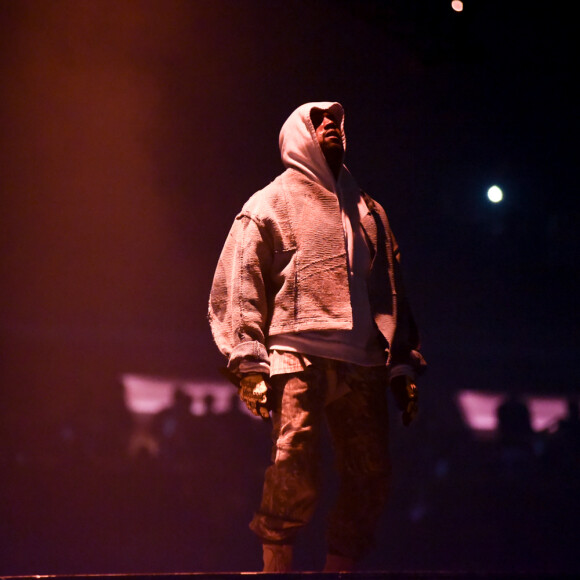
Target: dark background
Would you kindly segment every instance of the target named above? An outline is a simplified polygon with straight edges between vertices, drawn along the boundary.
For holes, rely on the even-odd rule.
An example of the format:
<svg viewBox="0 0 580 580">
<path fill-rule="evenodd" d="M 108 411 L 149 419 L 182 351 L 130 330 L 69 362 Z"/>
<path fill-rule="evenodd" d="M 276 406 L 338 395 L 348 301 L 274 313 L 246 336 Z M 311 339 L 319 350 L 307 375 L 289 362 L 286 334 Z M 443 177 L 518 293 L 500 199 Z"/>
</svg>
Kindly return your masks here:
<svg viewBox="0 0 580 580">
<path fill-rule="evenodd" d="M 379 535 L 378 550 L 362 564 L 377 569 L 577 570 L 578 446 L 559 447 L 556 437 L 537 434 L 522 461 L 506 463 L 499 440 L 480 442 L 463 428 L 453 400 L 460 388 L 577 398 L 577 266 L 579 205 L 575 182 L 577 110 L 572 104 L 574 26 L 565 5 L 466 0 L 463 13 L 452 12 L 449 1 L 360 0 L 280 1 L 0 1 L 0 467 L 0 574 L 212 571 L 259 569 L 259 547 L 247 528 L 267 460 L 267 429 L 238 414 L 204 417 L 191 426 L 200 445 L 176 462 L 130 461 L 124 453 L 131 419 L 125 409 L 119 375 L 128 372 L 215 381 L 222 361 L 213 344 L 205 316 L 213 270 L 231 222 L 246 198 L 281 172 L 276 136 L 287 115 L 304 101 L 338 100 L 346 107 L 347 164 L 365 190 L 385 205 L 402 250 L 406 279 L 430 368 L 422 383 L 422 415 L 410 431 L 393 426 L 394 481 L 392 502 Z M 320 517 L 305 535 L 298 563 L 305 570 L 321 566 Z M 484 195 L 493 183 L 504 188 L 505 202 L 492 206 Z"/>
</svg>

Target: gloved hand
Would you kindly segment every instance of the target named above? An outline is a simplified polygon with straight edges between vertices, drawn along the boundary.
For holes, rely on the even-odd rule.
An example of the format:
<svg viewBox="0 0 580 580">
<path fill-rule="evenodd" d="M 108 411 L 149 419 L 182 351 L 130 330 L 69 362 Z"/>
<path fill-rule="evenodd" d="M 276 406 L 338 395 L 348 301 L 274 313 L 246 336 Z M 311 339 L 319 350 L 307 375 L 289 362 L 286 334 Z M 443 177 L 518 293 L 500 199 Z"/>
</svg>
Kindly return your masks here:
<svg viewBox="0 0 580 580">
<path fill-rule="evenodd" d="M 390 384 L 394 398 L 398 407 L 402 412 L 402 420 L 404 425 L 407 426 L 411 423 L 418 413 L 418 389 L 410 377 L 401 375 L 393 378 Z"/>
<path fill-rule="evenodd" d="M 252 413 L 265 419 L 269 418 L 268 399 L 269 387 L 262 374 L 248 374 L 241 379 L 240 384 L 239 395 L 241 399 Z"/>
</svg>

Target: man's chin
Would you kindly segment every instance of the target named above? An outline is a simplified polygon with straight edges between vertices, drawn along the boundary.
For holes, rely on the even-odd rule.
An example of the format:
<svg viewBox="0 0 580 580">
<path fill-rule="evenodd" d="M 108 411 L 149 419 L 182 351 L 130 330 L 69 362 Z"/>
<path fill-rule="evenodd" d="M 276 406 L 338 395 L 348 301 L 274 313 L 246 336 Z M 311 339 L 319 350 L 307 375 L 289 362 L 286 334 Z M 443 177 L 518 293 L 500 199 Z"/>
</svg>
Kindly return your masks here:
<svg viewBox="0 0 580 580">
<path fill-rule="evenodd" d="M 328 140 L 330 141 L 325 141 L 324 146 L 324 151 L 331 153 L 336 156 L 338 153 L 343 154 L 343 146 L 342 141 L 334 140 Z"/>
</svg>

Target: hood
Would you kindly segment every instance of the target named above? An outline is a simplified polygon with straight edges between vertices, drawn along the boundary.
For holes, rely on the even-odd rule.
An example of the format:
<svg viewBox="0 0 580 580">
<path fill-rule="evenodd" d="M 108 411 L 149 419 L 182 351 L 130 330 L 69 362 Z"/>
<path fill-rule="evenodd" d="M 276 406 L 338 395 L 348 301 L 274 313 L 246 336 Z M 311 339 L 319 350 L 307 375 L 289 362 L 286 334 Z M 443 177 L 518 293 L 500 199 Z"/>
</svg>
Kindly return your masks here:
<svg viewBox="0 0 580 580">
<path fill-rule="evenodd" d="M 344 130 L 344 109 L 338 102 L 312 102 L 300 106 L 290 115 L 282 127 L 279 137 L 279 144 L 282 161 L 285 167 L 296 169 L 312 180 L 317 182 L 330 191 L 336 191 L 336 184 L 334 176 L 327 163 L 316 137 L 315 129 L 310 118 L 311 109 L 316 108 L 331 111 L 338 121 L 341 130 L 344 150 L 346 151 L 346 140 Z"/>
</svg>

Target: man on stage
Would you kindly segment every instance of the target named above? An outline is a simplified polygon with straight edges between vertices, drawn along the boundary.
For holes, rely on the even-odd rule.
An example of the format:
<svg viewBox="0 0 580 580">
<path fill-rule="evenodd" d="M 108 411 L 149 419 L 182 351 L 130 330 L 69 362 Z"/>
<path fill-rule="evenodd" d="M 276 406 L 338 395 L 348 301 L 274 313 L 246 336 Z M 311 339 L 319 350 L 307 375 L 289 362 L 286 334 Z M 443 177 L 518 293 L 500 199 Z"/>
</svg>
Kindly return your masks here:
<svg viewBox="0 0 580 580">
<path fill-rule="evenodd" d="M 292 571 L 292 547 L 298 531 L 310 520 L 320 488 L 319 473 L 320 462 L 319 447 L 322 424 L 326 419 L 332 438 L 340 484 L 337 499 L 328 519 L 326 571 L 350 571 L 373 544 L 376 525 L 387 499 L 390 474 L 386 388 L 390 386 L 407 425 L 417 413 L 418 397 L 415 379 L 425 369 L 417 331 L 401 282 L 399 250 L 382 207 L 361 190 L 343 162 L 346 147 L 343 107 L 334 101 L 303 104 L 291 114 L 281 129 L 279 143 L 285 172 L 248 200 L 236 218 L 224 246 L 215 273 L 209 304 L 209 320 L 217 347 L 228 359 L 228 369 L 238 380 L 240 396 L 253 413 L 272 418 L 274 443 L 271 466 L 266 470 L 262 501 L 250 525 L 263 544 L 264 572 Z"/>
</svg>

